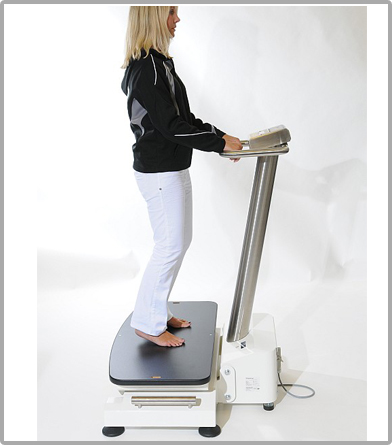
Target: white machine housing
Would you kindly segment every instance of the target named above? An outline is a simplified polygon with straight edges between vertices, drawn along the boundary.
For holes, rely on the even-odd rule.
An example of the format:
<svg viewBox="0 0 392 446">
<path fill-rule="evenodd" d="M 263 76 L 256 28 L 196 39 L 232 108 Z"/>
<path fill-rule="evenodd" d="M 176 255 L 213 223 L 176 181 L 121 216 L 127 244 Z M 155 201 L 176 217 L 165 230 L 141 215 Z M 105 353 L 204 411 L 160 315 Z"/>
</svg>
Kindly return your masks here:
<svg viewBox="0 0 392 446">
<path fill-rule="evenodd" d="M 268 314 L 257 313 L 252 315 L 252 328 L 248 335 L 239 341 L 233 342 L 223 341 L 220 371 L 220 377 L 218 381 L 218 402 L 234 404 L 266 404 L 273 403 L 277 398 L 277 348 L 274 321 L 272 316 Z"/>
</svg>

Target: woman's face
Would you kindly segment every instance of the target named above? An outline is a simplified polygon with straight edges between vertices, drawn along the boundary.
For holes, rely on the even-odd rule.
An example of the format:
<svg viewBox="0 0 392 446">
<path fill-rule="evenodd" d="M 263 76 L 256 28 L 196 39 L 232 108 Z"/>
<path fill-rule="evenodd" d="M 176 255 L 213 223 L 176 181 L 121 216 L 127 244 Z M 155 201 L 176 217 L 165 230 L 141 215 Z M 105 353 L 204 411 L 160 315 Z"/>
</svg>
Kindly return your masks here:
<svg viewBox="0 0 392 446">
<path fill-rule="evenodd" d="M 175 33 L 176 25 L 180 20 L 180 19 L 177 14 L 176 8 L 173 6 L 171 6 L 170 9 L 169 15 L 167 20 L 167 24 L 169 31 L 174 38 Z"/>
</svg>

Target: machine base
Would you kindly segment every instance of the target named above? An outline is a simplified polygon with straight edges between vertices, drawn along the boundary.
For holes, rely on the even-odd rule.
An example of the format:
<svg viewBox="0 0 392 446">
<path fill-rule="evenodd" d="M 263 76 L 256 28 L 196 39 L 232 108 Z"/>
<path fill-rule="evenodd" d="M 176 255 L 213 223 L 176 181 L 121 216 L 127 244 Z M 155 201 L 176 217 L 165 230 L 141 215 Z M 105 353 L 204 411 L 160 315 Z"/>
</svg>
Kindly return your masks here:
<svg viewBox="0 0 392 446">
<path fill-rule="evenodd" d="M 163 391 L 149 392 L 124 392 L 123 396 L 109 398 L 105 406 L 104 417 L 104 425 L 110 427 L 105 429 L 104 435 L 111 432 L 114 427 L 127 428 L 137 427 L 176 428 L 192 428 L 207 427 L 212 428 L 216 426 L 216 390 L 201 392 L 167 392 Z"/>
<path fill-rule="evenodd" d="M 213 340 L 209 339 L 209 345 L 213 347 L 209 361 L 211 368 L 203 375 L 198 372 L 199 376 L 209 376 L 209 383 L 202 380 L 192 380 L 201 383 L 197 385 L 187 380 L 185 373 L 175 384 L 171 379 L 161 380 L 131 379 L 115 364 L 110 371 L 119 370 L 126 379 L 119 380 L 117 385 L 121 396 L 109 398 L 105 406 L 103 435 L 110 437 L 119 436 L 125 431 L 125 427 L 148 427 L 196 428 L 201 436 L 211 438 L 220 435 L 221 429 L 216 423 L 216 403 L 233 404 L 262 404 L 265 410 L 273 410 L 277 394 L 277 371 L 278 359 L 273 318 L 266 314 L 255 314 L 253 318 L 253 327 L 248 336 L 240 341 L 229 343 L 225 340 L 221 329 L 215 329 Z M 187 346 L 176 349 L 165 349 L 160 346 L 157 355 L 188 350 L 187 357 L 189 363 L 196 361 L 200 353 L 198 343 L 188 342 Z M 138 344 L 139 355 L 138 362 L 143 361 L 142 351 L 147 347 L 148 353 L 144 359 L 153 363 L 154 354 L 148 350 L 149 344 Z M 198 302 L 199 312 L 204 318 L 202 307 L 214 309 L 211 303 Z M 196 311 L 192 312 L 192 326 L 198 326 L 198 322 L 195 318 Z M 166 370 L 174 358 L 169 357 L 165 365 Z M 114 373 L 110 375 L 112 382 L 116 381 L 113 377 Z M 134 363 L 129 370 L 135 370 Z M 181 303 L 182 309 L 187 307 Z M 215 321 L 215 313 L 211 319 Z M 120 331 L 120 335 L 124 335 L 124 331 Z"/>
<path fill-rule="evenodd" d="M 218 370 L 221 330 L 215 328 L 217 305 L 211 301 L 170 303 L 173 314 L 192 321 L 192 328 L 179 330 L 186 341 L 185 346 L 170 349 L 157 346 L 134 335 L 134 330 L 130 328 L 128 319 L 122 326 L 116 338 L 112 349 L 109 372 L 111 381 L 117 386 L 121 396 L 109 398 L 105 406 L 104 415 L 104 428 L 101 432 L 106 436 L 117 436 L 124 432 L 124 428 L 141 427 L 147 428 L 152 427 L 192 428 L 200 429 L 200 435 L 211 437 L 219 435 L 221 429 L 216 423 L 216 379 Z"/>
</svg>

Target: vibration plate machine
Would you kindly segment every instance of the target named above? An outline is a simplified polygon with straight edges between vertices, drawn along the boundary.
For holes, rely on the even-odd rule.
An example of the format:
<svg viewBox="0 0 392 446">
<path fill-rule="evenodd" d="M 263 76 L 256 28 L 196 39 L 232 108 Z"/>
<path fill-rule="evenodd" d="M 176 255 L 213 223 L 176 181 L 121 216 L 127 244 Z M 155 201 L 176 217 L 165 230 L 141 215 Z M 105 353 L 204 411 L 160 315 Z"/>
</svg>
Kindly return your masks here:
<svg viewBox="0 0 392 446">
<path fill-rule="evenodd" d="M 167 328 L 174 334 L 185 338 L 186 344 L 177 348 L 163 348 L 137 336 L 130 325 L 131 314 L 122 325 L 114 341 L 110 355 L 109 368 L 110 380 L 117 386 L 121 396 L 108 399 L 105 406 L 103 434 L 108 437 L 120 436 L 127 427 L 195 427 L 203 437 L 215 437 L 222 431 L 216 422 L 216 407 L 218 403 L 229 404 L 260 404 L 267 410 L 272 410 L 277 398 L 278 380 L 281 364 L 280 348 L 276 344 L 274 321 L 272 315 L 257 313 L 252 315 L 252 310 L 276 169 L 279 156 L 290 151 L 287 144 L 291 138 L 288 130 L 282 125 L 251 134 L 248 141 L 240 141 L 249 148 L 239 151 L 220 153 L 224 158 L 257 157 L 247 221 L 234 298 L 228 327 L 216 328 L 217 303 L 209 301 L 169 302 L 170 310 L 177 317 L 192 321 L 192 329 Z"/>
</svg>

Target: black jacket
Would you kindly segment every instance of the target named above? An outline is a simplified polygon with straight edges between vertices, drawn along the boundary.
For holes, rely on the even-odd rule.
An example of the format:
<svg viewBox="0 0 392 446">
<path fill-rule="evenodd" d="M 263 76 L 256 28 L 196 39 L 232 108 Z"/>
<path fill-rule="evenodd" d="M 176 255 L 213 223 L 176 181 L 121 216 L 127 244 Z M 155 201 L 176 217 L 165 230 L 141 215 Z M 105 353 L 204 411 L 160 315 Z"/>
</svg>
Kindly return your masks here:
<svg viewBox="0 0 392 446">
<path fill-rule="evenodd" d="M 193 148 L 209 152 L 221 153 L 226 143 L 222 137 L 225 133 L 210 124 L 202 122 L 191 113 L 185 87 L 175 71 L 173 60 L 150 48 L 149 55 L 145 58 L 146 54 L 143 50 L 141 59 L 137 60 L 132 59 L 125 72 L 121 87 L 124 93 L 128 95 L 128 112 L 136 142 L 133 146 L 134 158 L 134 170 L 146 173 L 176 171 L 186 169 L 191 165 L 192 153 Z"/>
</svg>

